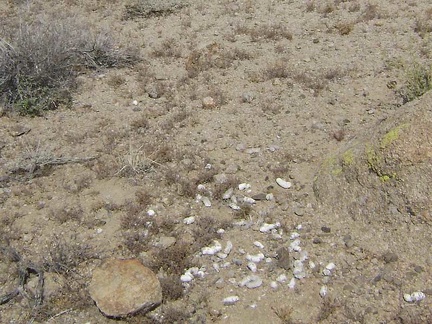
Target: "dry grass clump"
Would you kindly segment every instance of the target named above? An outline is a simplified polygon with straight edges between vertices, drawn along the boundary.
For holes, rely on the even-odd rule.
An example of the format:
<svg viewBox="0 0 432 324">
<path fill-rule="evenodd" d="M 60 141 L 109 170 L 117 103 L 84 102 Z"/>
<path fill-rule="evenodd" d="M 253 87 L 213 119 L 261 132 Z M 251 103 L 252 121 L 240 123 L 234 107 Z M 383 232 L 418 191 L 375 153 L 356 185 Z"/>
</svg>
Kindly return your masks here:
<svg viewBox="0 0 432 324">
<path fill-rule="evenodd" d="M 276 315 L 281 321 L 284 324 L 293 324 L 297 323 L 292 319 L 292 314 L 293 310 L 291 307 L 287 306 L 282 306 L 280 307 L 272 307 L 272 309 Z"/>
<path fill-rule="evenodd" d="M 418 64 L 414 64 L 407 72 L 405 84 L 402 88 L 398 90 L 400 97 L 401 95 L 404 104 L 415 99 L 421 96 L 428 91 L 432 89 L 432 66 L 425 66 Z"/>
<path fill-rule="evenodd" d="M 203 48 L 202 49 L 194 50 L 187 58 L 185 66 L 189 78 L 195 78 L 201 73 L 210 69 L 215 68 L 224 69 L 228 68 L 232 65 L 234 61 L 250 59 L 252 57 L 246 51 L 238 49 L 239 48 L 229 49 L 224 48 L 217 42 L 210 44 Z"/>
<path fill-rule="evenodd" d="M 194 252 L 195 252 L 192 245 L 182 242 L 177 242 L 177 243 L 167 248 L 163 249 L 158 249 L 153 256 L 153 260 L 151 261 L 150 268 L 157 273 L 161 270 L 168 275 L 174 275 L 179 277 L 185 270 L 193 266 L 192 261 L 192 257 Z"/>
<path fill-rule="evenodd" d="M 48 255 L 44 259 L 42 267 L 46 271 L 53 272 L 61 274 L 65 274 L 76 270 L 77 267 L 82 263 L 87 261 L 91 259 L 97 258 L 96 254 L 88 245 L 76 242 L 66 242 L 64 239 L 56 238 L 52 244 Z"/>
<path fill-rule="evenodd" d="M 354 24 L 351 22 L 340 22 L 342 23 L 338 23 L 335 27 L 338 31 L 340 35 L 346 35 L 350 34 L 354 27 Z"/>
<path fill-rule="evenodd" d="M 269 80 L 277 78 L 287 78 L 290 76 L 290 72 L 285 62 L 281 60 L 277 60 L 279 61 L 273 62 L 268 64 L 263 73 L 265 80 Z"/>
<path fill-rule="evenodd" d="M 210 216 L 204 216 L 206 217 L 201 217 L 197 219 L 195 229 L 194 227 L 193 234 L 196 246 L 200 248 L 207 245 L 212 243 L 213 240 L 221 238 L 221 235 L 216 231 L 224 226 L 221 222 Z"/>
<path fill-rule="evenodd" d="M 158 57 L 165 58 L 180 58 L 182 54 L 181 47 L 180 49 L 178 45 L 178 41 L 174 38 L 169 38 L 165 40 L 151 52 L 154 57 L 160 58 Z"/>
<path fill-rule="evenodd" d="M 286 39 L 291 40 L 293 39 L 293 34 L 289 31 L 285 25 L 280 23 L 278 24 L 265 24 L 254 28 L 250 28 L 244 25 L 237 26 L 235 30 L 235 34 L 240 34 L 249 35 L 254 43 L 255 42 L 261 40 L 261 39 L 276 40 Z"/>
<path fill-rule="evenodd" d="M 124 19 L 132 19 L 154 17 L 163 16 L 171 14 L 187 5 L 186 1 L 180 0 L 136 0 L 125 5 Z"/>
<path fill-rule="evenodd" d="M 368 4 L 364 10 L 362 12 L 359 18 L 358 17 L 358 22 L 365 22 L 370 21 L 377 18 L 381 18 L 381 14 L 377 5 L 369 4 Z"/>
<path fill-rule="evenodd" d="M 431 7 L 423 13 L 423 15 L 417 17 L 415 25 L 415 32 L 419 34 L 423 39 L 427 34 L 432 32 L 432 7 Z"/>
<path fill-rule="evenodd" d="M 70 221 L 73 222 L 81 222 L 83 219 L 84 214 L 83 209 L 79 206 L 73 205 L 71 206 L 64 206 L 60 208 L 56 209 L 51 209 L 50 212 L 50 218 L 60 223 L 61 224 L 63 224 Z"/>
<path fill-rule="evenodd" d="M 294 80 L 302 84 L 308 88 L 313 91 L 313 96 L 318 96 L 323 90 L 327 88 L 328 79 L 327 81 L 325 77 L 324 77 L 320 75 L 316 76 L 310 75 L 309 73 L 305 72 L 300 72 L 302 73 L 298 73 L 294 76 Z"/>
<path fill-rule="evenodd" d="M 32 20 L 28 17 L 23 17 L 24 23 L 10 27 L 9 34 L 0 39 L 0 96 L 6 107 L 23 115 L 41 115 L 44 111 L 55 109 L 62 105 L 71 105 L 72 101 L 71 92 L 76 84 L 75 77 L 83 69 L 91 68 L 124 66 L 135 62 L 137 58 L 134 52 L 129 50 L 123 51 L 115 47 L 111 37 L 107 34 L 95 32 L 76 17 L 52 17 L 44 16 L 36 20 Z"/>
<path fill-rule="evenodd" d="M 179 276 L 175 275 L 171 275 L 166 277 L 160 279 L 160 280 L 164 302 L 168 301 L 177 300 L 183 297 L 184 293 L 184 290 L 181 282 Z"/>
<path fill-rule="evenodd" d="M 315 2 L 312 0 L 310 0 L 306 2 L 306 12 L 311 12 L 315 11 L 316 7 Z"/>
</svg>

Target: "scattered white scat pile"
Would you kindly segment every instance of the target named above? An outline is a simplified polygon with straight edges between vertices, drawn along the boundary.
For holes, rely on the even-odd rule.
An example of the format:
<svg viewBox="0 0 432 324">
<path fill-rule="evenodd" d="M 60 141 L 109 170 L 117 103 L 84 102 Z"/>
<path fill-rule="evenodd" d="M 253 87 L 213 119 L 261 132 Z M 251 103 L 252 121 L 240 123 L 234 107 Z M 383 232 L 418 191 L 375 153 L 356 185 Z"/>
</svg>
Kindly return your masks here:
<svg viewBox="0 0 432 324">
<path fill-rule="evenodd" d="M 284 233 L 280 222 L 255 224 L 248 220 L 237 221 L 234 225 L 247 228 L 254 228 L 263 241 L 256 240 L 252 242 L 250 247 L 235 247 L 231 241 L 224 242 L 216 240 L 210 245 L 202 248 L 198 257 L 209 258 L 208 270 L 204 267 L 187 269 L 180 279 L 187 288 L 196 278 L 203 278 L 208 275 L 216 275 L 214 282 L 219 288 L 230 284 L 230 290 L 235 294 L 222 299 L 222 305 L 229 306 L 236 304 L 240 299 L 235 293 L 235 289 L 257 289 L 267 286 L 274 291 L 282 289 L 294 289 L 299 281 L 305 280 L 317 267 L 315 263 L 309 259 L 308 252 L 303 249 L 301 237 L 303 226 L 299 225 L 290 233 Z M 223 194 L 222 198 L 230 208 L 237 210 L 241 209 L 240 205 L 260 203 L 258 201 L 245 195 L 251 192 L 251 185 L 247 183 L 240 183 L 237 188 L 230 188 Z M 266 240 L 276 240 L 280 242 L 286 242 L 285 236 L 289 242 L 277 244 L 277 249 L 284 248 L 287 254 L 286 267 L 280 267 L 275 276 L 264 285 L 265 281 L 270 275 L 265 276 L 271 268 L 267 265 L 274 263 L 279 258 L 278 252 L 266 250 Z M 328 293 L 328 283 L 336 268 L 335 263 L 329 262 L 322 271 L 322 285 L 317 294 L 324 298 Z M 211 203 L 208 197 L 203 195 L 206 189 L 203 185 L 198 187 L 202 194 L 196 196 L 196 201 L 207 207 L 211 207 Z M 273 194 L 261 194 L 254 197 L 261 201 L 273 201 Z M 279 186 L 285 189 L 291 188 L 291 183 L 279 178 L 275 181 Z M 188 217 L 183 220 L 184 224 L 189 225 L 194 223 L 195 217 Z M 411 300 L 421 298 L 416 295 L 410 295 Z M 224 234 L 225 230 L 220 230 L 218 234 Z"/>
</svg>

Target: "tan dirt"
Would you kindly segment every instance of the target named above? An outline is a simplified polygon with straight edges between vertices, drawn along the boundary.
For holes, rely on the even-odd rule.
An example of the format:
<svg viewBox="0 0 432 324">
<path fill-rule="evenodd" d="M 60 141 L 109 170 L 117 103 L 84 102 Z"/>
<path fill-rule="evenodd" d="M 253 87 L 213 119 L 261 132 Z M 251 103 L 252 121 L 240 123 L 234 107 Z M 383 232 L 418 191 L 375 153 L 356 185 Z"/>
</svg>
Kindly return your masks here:
<svg viewBox="0 0 432 324">
<path fill-rule="evenodd" d="M 126 1 L 93 0 L 43 1 L 6 1 L 0 4 L 1 30 L 22 17 L 63 13 L 87 19 L 94 27 L 109 31 L 121 47 L 132 45 L 139 49 L 143 61 L 129 68 L 83 71 L 79 76 L 79 88 L 74 92 L 72 109 L 61 108 L 36 118 L 6 114 L 0 118 L 0 214 L 1 224 L 0 296 L 9 292 L 18 286 L 18 269 L 29 263 L 45 269 L 47 295 L 41 306 L 32 305 L 32 298 L 20 295 L 0 307 L 0 323 L 149 323 L 153 322 L 230 323 L 431 323 L 432 257 L 430 239 L 407 251 L 391 238 L 399 235 L 394 225 L 384 222 L 369 232 L 367 226 L 377 226 L 352 219 L 347 207 L 338 209 L 317 200 L 313 189 L 314 179 L 324 162 L 359 138 L 366 138 L 385 121 L 405 108 L 397 91 L 406 83 L 406 73 L 413 64 L 431 65 L 432 33 L 416 33 L 416 22 L 432 9 L 428 1 L 257 1 L 212 1 L 190 0 L 187 5 L 160 16 L 124 20 Z M 184 285 L 184 295 L 175 301 L 167 300 L 152 313 L 119 320 L 105 318 L 90 299 L 87 291 L 93 269 L 107 258 L 138 258 L 146 265 L 153 266 L 162 247 L 156 245 L 161 237 L 175 237 L 177 246 L 190 246 L 191 265 L 205 268 L 205 276 Z M 292 232 L 298 232 L 302 251 L 307 251 L 306 277 L 297 281 L 294 290 L 287 286 L 294 273 L 277 266 L 276 250 L 290 245 Z M 230 240 L 234 249 L 225 261 L 198 253 L 202 247 L 212 245 L 211 239 L 201 244 L 196 233 L 212 219 L 217 224 L 209 232 L 222 228 L 226 231 L 217 238 L 224 248 Z M 225 174 L 238 197 L 273 193 L 273 201 L 260 201 L 236 214 L 220 196 L 228 187 L 214 180 L 212 176 Z M 263 285 L 252 290 L 237 284 L 250 273 L 244 254 L 261 252 L 254 242 L 262 242 L 267 260 L 257 264 Z M 401 213 L 409 233 L 430 233 L 431 220 L 412 223 L 408 211 Z M 33 171 L 18 170 L 44 156 L 54 163 Z M 403 294 L 426 290 L 426 299 L 417 303 L 405 303 Z M 258 231 L 262 223 L 282 223 L 276 235 Z M 236 295 L 241 299 L 235 305 L 223 306 L 223 298 Z M 275 183 L 278 176 L 293 183 L 291 188 L 283 189 Z M 210 198 L 212 206 L 208 208 L 194 197 L 199 193 Z M 284 273 L 288 279 L 273 289 L 269 284 Z M 322 270 L 331 262 L 337 266 L 327 278 Z M 10 261 L 11 249 L 23 257 L 20 262 Z M 34 292 L 35 274 L 31 272 L 27 289 Z M 170 269 L 155 269 L 161 279 L 170 274 Z M 185 259 L 177 251 L 171 269 Z M 240 183 L 250 183 L 250 192 L 237 190 Z M 329 288 L 325 299 L 318 294 L 324 284 Z M 205 97 L 213 97 L 215 105 L 202 105 Z M 194 215 L 195 224 L 185 225 L 183 219 Z M 146 216 L 149 208 L 157 213 L 153 218 Z M 423 195 L 430 193 L 430 186 L 422 186 Z M 222 267 L 218 273 L 212 266 L 216 262 Z M 245 226 L 232 225 L 244 219 Z M 299 253 L 291 252 L 292 259 L 300 257 Z M 202 184 L 207 188 L 200 192 L 197 185 Z M 311 260 L 317 268 L 308 268 Z"/>
</svg>

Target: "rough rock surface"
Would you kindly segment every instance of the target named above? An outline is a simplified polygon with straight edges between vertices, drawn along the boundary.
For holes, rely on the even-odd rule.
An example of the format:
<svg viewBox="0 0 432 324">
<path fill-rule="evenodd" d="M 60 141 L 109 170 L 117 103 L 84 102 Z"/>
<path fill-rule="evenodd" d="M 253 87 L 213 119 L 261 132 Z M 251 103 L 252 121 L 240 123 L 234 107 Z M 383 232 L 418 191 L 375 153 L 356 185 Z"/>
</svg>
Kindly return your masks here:
<svg viewBox="0 0 432 324">
<path fill-rule="evenodd" d="M 428 240 L 432 218 L 432 204 L 430 198 L 432 178 L 432 170 L 430 166 L 432 155 L 432 138 L 429 130 L 432 123 L 431 102 L 432 93 L 428 93 L 421 99 L 408 104 L 392 117 L 380 122 L 374 127 L 349 143 L 325 162 L 315 179 L 314 186 L 315 195 L 325 208 L 337 215 L 347 228 L 360 227 L 363 233 L 370 236 L 369 246 L 372 251 L 379 250 L 382 245 L 389 245 L 389 248 L 404 251 L 407 258 L 413 258 L 412 253 L 422 246 L 430 244 Z M 381 231 L 384 224 L 394 230 Z M 419 260 L 425 256 L 419 255 Z M 400 233 L 395 237 L 394 232 Z"/>
<path fill-rule="evenodd" d="M 105 262 L 98 268 L 94 270 L 90 288 L 90 295 L 95 302 L 102 313 L 110 317 L 123 317 L 140 311 L 145 312 L 157 307 L 162 302 L 162 292 L 159 280 L 153 272 L 148 268 L 144 266 L 137 259 L 125 260 L 119 260 L 113 259 Z"/>
</svg>

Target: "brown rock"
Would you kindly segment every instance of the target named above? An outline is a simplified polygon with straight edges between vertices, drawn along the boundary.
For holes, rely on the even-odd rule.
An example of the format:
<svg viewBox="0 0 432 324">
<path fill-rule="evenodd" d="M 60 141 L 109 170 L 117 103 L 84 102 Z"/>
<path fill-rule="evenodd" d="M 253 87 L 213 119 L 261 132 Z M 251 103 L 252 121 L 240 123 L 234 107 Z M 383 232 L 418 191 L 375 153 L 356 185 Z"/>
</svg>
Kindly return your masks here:
<svg viewBox="0 0 432 324">
<path fill-rule="evenodd" d="M 89 289 L 91 297 L 95 302 L 100 311 L 105 315 L 111 317 L 121 317 L 134 314 L 139 311 L 147 312 L 158 306 L 162 300 L 162 292 L 160 282 L 154 273 L 148 268 L 142 265 L 140 261 L 136 259 L 126 260 L 113 259 L 105 262 L 98 268 L 94 270 L 92 280 Z"/>
<path fill-rule="evenodd" d="M 291 268 L 291 260 L 289 251 L 286 247 L 282 247 L 277 250 L 277 266 L 283 269 L 288 270 Z"/>
</svg>

